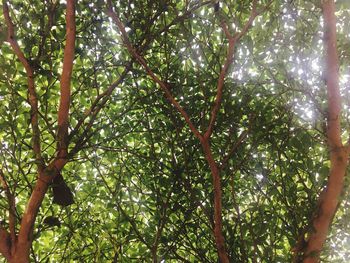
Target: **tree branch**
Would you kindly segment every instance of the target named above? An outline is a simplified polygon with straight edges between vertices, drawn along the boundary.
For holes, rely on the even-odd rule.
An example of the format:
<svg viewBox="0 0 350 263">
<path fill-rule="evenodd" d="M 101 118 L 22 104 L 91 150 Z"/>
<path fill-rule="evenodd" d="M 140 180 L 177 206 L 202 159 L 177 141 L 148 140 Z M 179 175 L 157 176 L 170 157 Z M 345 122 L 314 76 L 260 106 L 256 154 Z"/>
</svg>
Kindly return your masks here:
<svg viewBox="0 0 350 263">
<path fill-rule="evenodd" d="M 200 141 L 203 149 L 204 154 L 210 168 L 212 177 L 214 192 L 214 234 L 215 242 L 220 261 L 220 262 L 224 263 L 228 263 L 230 262 L 225 246 L 225 241 L 224 236 L 222 232 L 222 190 L 221 183 L 220 172 L 213 156 L 209 140 L 202 138 L 204 139 Z"/>
<path fill-rule="evenodd" d="M 225 61 L 223 66 L 220 72 L 219 78 L 217 82 L 217 92 L 209 123 L 207 130 L 204 135 L 205 138 L 210 138 L 211 134 L 212 134 L 217 115 L 221 105 L 223 90 L 224 83 L 227 72 L 233 60 L 234 50 L 236 42 L 245 34 L 246 34 L 251 25 L 256 17 L 259 13 L 256 11 L 257 5 L 257 0 L 254 0 L 250 16 L 248 20 L 243 28 L 241 32 L 238 33 L 233 36 L 230 34 L 229 30 L 225 21 L 221 21 L 221 26 L 229 42 L 228 49 Z"/>
<path fill-rule="evenodd" d="M 255 116 L 251 115 L 249 123 L 248 128 L 241 133 L 237 140 L 231 148 L 227 154 L 223 159 L 219 168 L 221 170 L 223 170 L 226 166 L 228 162 L 232 155 L 233 154 L 235 153 L 238 148 L 244 141 L 249 133 L 251 129 L 253 124 L 253 120 L 255 119 Z"/>
<path fill-rule="evenodd" d="M 265 10 L 272 2 L 272 1 L 260 12 L 257 11 L 257 0 L 253 0 L 252 3 L 252 8 L 249 19 L 248 20 L 245 24 L 240 32 L 235 34 L 234 39 L 235 37 L 236 41 L 240 39 L 241 37 L 245 35 L 251 26 L 255 18 Z"/>
<path fill-rule="evenodd" d="M 222 22 L 222 27 L 229 42 L 228 50 L 225 61 L 224 65 L 221 70 L 217 84 L 217 92 L 216 96 L 209 123 L 207 130 L 204 135 L 205 138 L 210 138 L 211 135 L 213 131 L 214 124 L 216 120 L 217 114 L 220 108 L 222 99 L 223 89 L 225 77 L 229 68 L 229 67 L 232 63 L 233 59 L 234 49 L 236 41 L 231 35 L 229 31 L 225 22 Z"/>
<path fill-rule="evenodd" d="M 11 244 L 14 245 L 16 241 L 16 228 L 15 230 L 16 224 L 16 217 L 15 202 L 15 198 L 13 194 L 12 194 L 5 177 L 3 172 L 1 168 L 0 170 L 0 181 L 2 186 L 5 191 L 8 200 L 9 210 L 9 226 L 10 232 Z"/>
<path fill-rule="evenodd" d="M 7 27 L 7 40 L 10 44 L 13 50 L 17 57 L 20 61 L 25 69 L 27 77 L 29 100 L 31 111 L 31 124 L 33 131 L 32 139 L 33 143 L 33 149 L 38 167 L 38 169 L 42 171 L 44 168 L 44 162 L 41 155 L 40 137 L 40 133 L 38 121 L 38 101 L 36 92 L 35 88 L 34 77 L 34 73 L 32 68 L 24 54 L 21 50 L 16 40 L 15 36 L 14 25 L 9 14 L 9 9 L 7 1 L 3 0 L 3 13 L 4 17 Z"/>
<path fill-rule="evenodd" d="M 33 237 L 33 228 L 37 214 L 50 184 L 55 176 L 57 176 L 67 162 L 67 160 L 60 157 L 56 157 L 48 166 L 42 173 L 40 173 L 32 192 L 31 196 L 27 204 L 27 206 L 23 214 L 20 228 L 16 245 L 16 251 L 28 251 L 27 256 L 29 253 Z"/>
<path fill-rule="evenodd" d="M 75 47 L 76 28 L 75 21 L 75 0 L 67 0 L 66 21 L 66 43 L 64 51 L 63 67 L 62 72 L 60 83 L 60 102 L 58 114 L 58 131 L 57 135 L 58 145 L 58 156 L 62 158 L 66 158 L 67 156 L 68 142 L 69 144 L 68 137 L 69 113 L 70 101 L 70 85 L 73 66 Z"/>
<path fill-rule="evenodd" d="M 1 226 L 0 227 L 0 253 L 4 256 L 7 261 L 9 261 L 11 257 L 11 238 L 9 233 Z"/>
<path fill-rule="evenodd" d="M 77 124 L 69 135 L 69 141 L 76 135 L 86 119 L 90 116 L 90 121 L 86 126 L 83 133 L 88 129 L 92 127 L 93 122 L 99 112 L 107 102 L 114 89 L 123 81 L 127 74 L 131 70 L 132 64 L 135 60 L 135 58 L 131 58 L 133 59 L 129 62 L 128 62 L 125 69 L 118 79 L 109 86 L 106 91 L 99 95 L 92 104 L 90 108 L 86 111 L 83 117 L 79 120 Z M 177 22 L 182 21 L 200 7 L 207 5 L 210 1 L 199 3 L 195 5 L 190 9 L 186 11 L 183 15 L 177 17 L 163 28 L 157 32 L 157 36 L 166 31 Z M 80 147 L 81 143 L 78 143 L 76 147 L 73 148 L 69 154 L 73 154 L 77 152 L 79 147 Z M 148 37 L 143 45 L 142 44 L 143 48 L 147 46 L 152 38 L 153 37 Z M 155 21 L 161 11 L 160 11 L 151 19 L 151 23 Z M 82 137 L 77 140 L 80 141 L 83 139 Z"/>
<path fill-rule="evenodd" d="M 21 251 L 21 253 L 16 253 L 15 256 L 21 257 L 21 254 L 25 252 L 28 257 L 33 237 L 33 228 L 35 220 L 49 185 L 55 176 L 57 176 L 67 162 L 68 132 L 68 120 L 70 97 L 70 82 L 73 66 L 75 43 L 75 0 L 67 0 L 66 22 L 67 34 L 66 45 L 64 53 L 63 68 L 61 80 L 61 94 L 60 105 L 58 115 L 58 153 L 56 157 L 48 166 L 45 170 L 39 171 L 39 175 L 30 198 L 24 211 L 18 236 L 18 240 L 16 246 L 16 250 Z M 13 260 L 16 262 L 16 258 Z"/>
<path fill-rule="evenodd" d="M 339 84 L 339 61 L 337 51 L 336 26 L 335 7 L 334 1 L 328 0 L 323 2 L 323 14 L 325 23 L 324 26 L 324 41 L 326 53 L 326 67 L 324 75 L 326 81 L 328 102 L 327 134 L 329 146 L 332 148 L 335 147 L 342 147 L 341 136 L 341 127 L 340 123 L 341 111 L 341 98 Z"/>
<path fill-rule="evenodd" d="M 129 40 L 123 24 L 120 20 L 117 15 L 113 10 L 111 1 L 107 0 L 107 13 L 112 19 L 119 29 L 122 35 L 123 41 L 131 55 L 143 66 L 147 73 L 153 80 L 155 82 L 159 85 L 164 92 L 166 97 L 173 106 L 178 110 L 185 120 L 188 125 L 190 129 L 196 137 L 200 139 L 202 136 L 190 119 L 187 113 L 176 100 L 172 95 L 167 85 L 163 81 L 158 78 L 147 64 L 145 60 L 135 49 L 132 45 Z"/>
<path fill-rule="evenodd" d="M 96 117 L 100 111 L 107 102 L 110 96 L 115 89 L 117 87 L 123 82 L 129 71 L 130 71 L 132 62 L 129 62 L 123 72 L 120 74 L 119 78 L 112 83 L 105 91 L 98 96 L 96 98 L 89 109 L 85 112 L 84 116 L 79 120 L 77 124 L 69 135 L 69 140 L 70 140 L 76 135 L 86 119 L 90 116 L 90 120 L 86 128 L 87 129 L 92 126 L 93 123 Z M 78 149 L 76 149 L 72 151 L 74 152 Z"/>
</svg>

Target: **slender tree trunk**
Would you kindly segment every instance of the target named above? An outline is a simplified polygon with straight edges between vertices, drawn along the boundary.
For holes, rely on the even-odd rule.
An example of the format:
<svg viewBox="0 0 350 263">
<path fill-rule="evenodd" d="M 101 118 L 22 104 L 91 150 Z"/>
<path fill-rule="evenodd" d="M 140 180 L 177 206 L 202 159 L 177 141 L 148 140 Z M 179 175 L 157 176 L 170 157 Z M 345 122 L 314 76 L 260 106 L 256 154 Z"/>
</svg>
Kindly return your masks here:
<svg viewBox="0 0 350 263">
<path fill-rule="evenodd" d="M 75 0 L 67 0 L 66 19 L 66 44 L 64 54 L 62 76 L 60 82 L 60 105 L 58 113 L 58 142 L 57 149 L 58 153 L 55 159 L 51 163 L 46 166 L 41 155 L 40 138 L 40 132 L 38 118 L 38 103 L 35 91 L 34 74 L 33 70 L 24 54 L 21 50 L 15 38 L 15 28 L 10 16 L 10 12 L 7 1 L 3 0 L 3 8 L 4 18 L 8 27 L 8 40 L 14 52 L 23 65 L 26 71 L 28 84 L 29 101 L 31 106 L 31 120 L 33 136 L 33 149 L 38 166 L 37 170 L 38 176 L 32 193 L 27 203 L 26 208 L 23 214 L 18 234 L 16 235 L 14 226 L 10 233 L 0 227 L 0 251 L 10 263 L 25 263 L 30 262 L 30 252 L 33 239 L 33 230 L 38 212 L 50 184 L 54 178 L 58 175 L 67 162 L 68 146 L 69 142 L 68 137 L 69 109 L 70 103 L 70 85 L 74 59 L 76 26 L 75 25 Z"/>
<path fill-rule="evenodd" d="M 348 163 L 349 150 L 349 146 L 343 146 L 341 138 L 341 101 L 338 72 L 339 66 L 337 51 L 336 28 L 335 5 L 334 0 L 324 0 L 322 3 L 324 22 L 324 32 L 325 60 L 326 64 L 325 69 L 325 78 L 327 86 L 328 104 L 327 129 L 327 134 L 330 156 L 330 160 L 331 164 L 329 177 L 325 191 L 320 197 L 319 205 L 312 221 L 312 228 L 310 231 L 304 254 L 303 263 L 314 263 L 319 262 L 319 257 L 327 237 L 328 232 L 340 201 L 340 197 L 344 184 L 344 179 Z"/>
<path fill-rule="evenodd" d="M 154 263 L 158 263 L 157 256 L 157 247 L 152 247 L 151 251 L 152 257 L 152 262 Z"/>
<path fill-rule="evenodd" d="M 212 155 L 209 140 L 202 139 L 201 142 L 205 157 L 209 165 L 211 172 L 213 182 L 214 192 L 214 236 L 217 250 L 219 258 L 221 263 L 229 263 L 229 259 L 225 247 L 225 241 L 224 236 L 222 232 L 222 195 L 221 182 L 220 173 L 216 163 Z"/>
</svg>

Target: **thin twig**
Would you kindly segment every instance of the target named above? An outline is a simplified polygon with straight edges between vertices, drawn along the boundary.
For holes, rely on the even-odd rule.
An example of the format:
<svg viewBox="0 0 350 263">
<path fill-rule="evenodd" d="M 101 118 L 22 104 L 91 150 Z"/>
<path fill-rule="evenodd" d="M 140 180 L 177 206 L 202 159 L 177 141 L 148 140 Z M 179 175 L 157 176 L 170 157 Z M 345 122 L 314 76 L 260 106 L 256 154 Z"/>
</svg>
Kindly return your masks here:
<svg viewBox="0 0 350 263">
<path fill-rule="evenodd" d="M 121 84 L 127 75 L 131 68 L 131 66 L 132 62 L 129 62 L 117 80 L 112 83 L 105 91 L 98 96 L 96 98 L 89 109 L 85 112 L 84 116 L 79 120 L 77 124 L 69 135 L 69 139 L 72 139 L 78 132 L 81 127 L 85 122 L 85 121 L 89 116 L 90 118 L 89 125 L 87 126 L 91 126 L 97 115 L 109 99 L 110 96 L 115 89 L 116 88 Z"/>
<path fill-rule="evenodd" d="M 251 118 L 248 128 L 241 133 L 237 140 L 231 148 L 227 155 L 226 155 L 221 163 L 220 168 L 218 169 L 222 170 L 224 169 L 232 155 L 235 153 L 239 146 L 243 143 L 250 131 L 252 127 L 252 119 L 255 119 L 253 118 L 255 117 Z"/>
<path fill-rule="evenodd" d="M 210 119 L 209 124 L 206 131 L 204 135 L 204 138 L 209 139 L 213 131 L 214 124 L 216 120 L 217 114 L 220 108 L 222 100 L 223 89 L 225 77 L 230 66 L 232 64 L 235 45 L 236 41 L 231 35 L 225 22 L 222 22 L 222 27 L 229 42 L 228 49 L 224 65 L 221 70 L 220 73 L 219 78 L 217 82 L 217 91 L 215 99 L 214 106 L 212 110 Z"/>
<path fill-rule="evenodd" d="M 243 27 L 243 28 L 240 32 L 235 34 L 234 38 L 237 40 L 238 40 L 244 35 L 245 35 L 251 26 L 254 20 L 257 16 L 263 12 L 264 11 L 258 12 L 257 9 L 257 0 L 254 0 L 252 3 L 252 8 L 249 19 Z M 267 6 L 266 7 L 267 9 Z"/>
</svg>

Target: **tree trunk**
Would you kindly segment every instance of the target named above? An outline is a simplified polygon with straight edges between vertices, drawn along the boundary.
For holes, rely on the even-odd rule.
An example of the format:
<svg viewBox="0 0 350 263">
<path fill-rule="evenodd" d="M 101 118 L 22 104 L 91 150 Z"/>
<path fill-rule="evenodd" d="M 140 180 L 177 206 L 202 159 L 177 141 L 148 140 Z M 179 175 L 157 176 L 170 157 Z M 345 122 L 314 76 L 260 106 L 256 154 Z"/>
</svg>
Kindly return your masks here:
<svg viewBox="0 0 350 263">
<path fill-rule="evenodd" d="M 30 254 L 31 242 L 29 239 L 28 241 L 21 244 L 17 243 L 16 246 L 14 254 L 12 255 L 10 261 L 9 259 L 9 263 L 29 263 L 30 261 Z"/>
<path fill-rule="evenodd" d="M 325 242 L 333 219 L 336 213 L 340 200 L 341 193 L 343 189 L 346 170 L 348 165 L 349 145 L 344 146 L 342 142 L 341 133 L 341 98 L 339 84 L 339 64 L 337 50 L 336 27 L 335 5 L 334 0 L 324 0 L 322 4 L 324 23 L 325 68 L 325 78 L 327 86 L 328 105 L 327 130 L 328 147 L 330 154 L 330 160 L 331 164 L 328 182 L 324 193 L 320 197 L 319 204 L 312 220 L 312 226 L 310 230 L 309 235 L 305 249 L 303 263 L 315 263 L 319 262 L 319 258 Z"/>
<path fill-rule="evenodd" d="M 230 263 L 229 258 L 225 246 L 225 241 L 224 236 L 222 232 L 222 197 L 221 182 L 220 173 L 216 163 L 212 155 L 209 140 L 202 139 L 201 142 L 205 157 L 209 165 L 211 172 L 213 182 L 214 194 L 214 235 L 217 252 L 221 263 Z"/>
</svg>

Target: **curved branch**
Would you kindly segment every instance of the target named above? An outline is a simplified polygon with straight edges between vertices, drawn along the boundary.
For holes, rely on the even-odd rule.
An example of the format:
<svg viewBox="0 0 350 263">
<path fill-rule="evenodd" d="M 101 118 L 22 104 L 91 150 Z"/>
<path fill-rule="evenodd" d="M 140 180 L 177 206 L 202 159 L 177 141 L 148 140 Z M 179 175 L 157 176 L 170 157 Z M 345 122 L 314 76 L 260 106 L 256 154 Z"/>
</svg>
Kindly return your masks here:
<svg viewBox="0 0 350 263">
<path fill-rule="evenodd" d="M 84 132 L 92 127 L 93 124 L 98 114 L 108 101 L 113 91 L 122 83 L 129 72 L 131 68 L 132 62 L 131 60 L 126 66 L 124 70 L 120 75 L 118 79 L 113 82 L 105 91 L 95 98 L 95 99 L 91 106 L 85 113 L 83 117 L 79 120 L 77 124 L 69 135 L 69 140 L 70 140 L 77 134 L 79 130 L 83 125 L 85 121 L 89 116 L 91 118 L 90 119 L 84 130 Z M 77 149 L 74 149 L 73 152 L 76 152 Z"/>
<path fill-rule="evenodd" d="M 135 49 L 132 45 L 129 40 L 123 24 L 120 20 L 117 15 L 113 10 L 112 5 L 110 0 L 107 1 L 108 7 L 107 14 L 110 16 L 119 29 L 122 35 L 123 41 L 131 55 L 143 66 L 147 73 L 152 79 L 155 82 L 159 85 L 164 92 L 166 97 L 173 106 L 178 110 L 185 120 L 188 125 L 190 129 L 199 140 L 202 136 L 190 119 L 187 113 L 176 100 L 172 95 L 167 85 L 155 75 L 151 68 L 147 64 L 145 60 Z"/>
<path fill-rule="evenodd" d="M 229 38 L 229 42 L 228 51 L 224 65 L 220 72 L 219 78 L 217 84 L 217 92 L 216 96 L 209 123 L 207 130 L 204 135 L 205 138 L 209 138 L 211 135 L 213 131 L 214 124 L 216 120 L 217 114 L 220 108 L 222 99 L 223 89 L 225 77 L 229 68 L 229 67 L 232 63 L 235 44 L 235 41 L 233 37 L 228 33 Z M 227 30 L 223 30 L 228 32 L 226 25 L 227 24 L 223 24 L 223 27 Z"/>
<path fill-rule="evenodd" d="M 341 114 L 341 98 L 339 86 L 339 74 L 338 72 L 339 66 L 337 50 L 336 27 L 335 4 L 333 0 L 326 0 L 322 2 L 324 22 L 324 43 L 326 52 L 325 57 L 326 64 L 325 71 L 325 77 L 327 86 L 328 106 L 327 131 L 327 135 L 330 153 L 330 160 L 331 164 L 328 182 L 326 187 L 319 199 L 319 204 L 312 220 L 312 228 L 310 231 L 303 257 L 303 263 L 314 263 L 319 262 L 319 257 L 324 244 L 326 240 L 329 229 L 337 210 L 340 200 L 340 196 L 343 189 L 349 154 L 348 150 L 343 146 L 341 138 L 341 126 L 340 122 Z"/>
<path fill-rule="evenodd" d="M 6 22 L 7 28 L 7 40 L 10 44 L 13 50 L 17 57 L 20 61 L 25 69 L 27 77 L 29 100 L 31 111 L 31 124 L 33 131 L 32 139 L 33 143 L 33 149 L 38 167 L 39 170 L 43 170 L 44 166 L 44 162 L 41 155 L 40 137 L 40 133 L 38 121 L 38 101 L 36 92 L 35 88 L 34 77 L 34 72 L 32 68 L 24 54 L 21 50 L 16 40 L 15 35 L 14 25 L 11 18 L 9 14 L 9 9 L 7 1 L 3 0 L 3 14 Z"/>
</svg>

